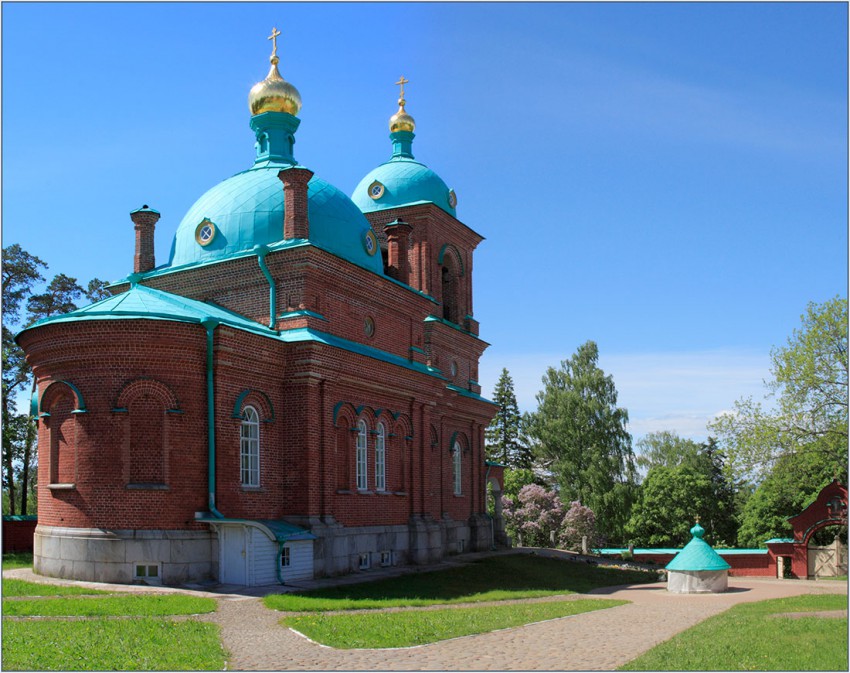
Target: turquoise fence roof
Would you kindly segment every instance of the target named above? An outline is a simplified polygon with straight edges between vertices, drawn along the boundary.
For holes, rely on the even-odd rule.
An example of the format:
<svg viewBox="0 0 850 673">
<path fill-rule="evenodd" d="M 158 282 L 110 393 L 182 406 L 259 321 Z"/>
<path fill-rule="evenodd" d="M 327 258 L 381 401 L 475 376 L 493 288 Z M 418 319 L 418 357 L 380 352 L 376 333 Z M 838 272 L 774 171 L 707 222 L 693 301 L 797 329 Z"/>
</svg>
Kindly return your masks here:
<svg viewBox="0 0 850 673">
<path fill-rule="evenodd" d="M 759 555 L 768 553 L 767 548 L 755 548 L 749 549 L 738 548 L 734 549 L 718 549 L 714 551 L 721 556 L 746 555 Z M 675 555 L 682 551 L 682 548 L 633 548 L 634 555 Z M 628 551 L 628 548 L 603 548 L 595 551 L 601 555 L 610 555 L 621 554 Z"/>
</svg>

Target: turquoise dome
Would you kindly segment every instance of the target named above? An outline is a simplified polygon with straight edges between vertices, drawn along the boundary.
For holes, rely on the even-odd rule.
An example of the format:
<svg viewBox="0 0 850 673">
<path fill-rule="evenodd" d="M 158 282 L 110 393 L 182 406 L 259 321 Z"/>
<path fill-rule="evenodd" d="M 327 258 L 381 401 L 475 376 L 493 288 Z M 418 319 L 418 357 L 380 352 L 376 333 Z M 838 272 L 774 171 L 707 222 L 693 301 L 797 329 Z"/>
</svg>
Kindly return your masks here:
<svg viewBox="0 0 850 673">
<path fill-rule="evenodd" d="M 225 180 L 208 191 L 195 202 L 178 226 L 171 248 L 169 267 L 216 261 L 251 250 L 258 245 L 271 245 L 283 241 L 284 201 L 283 185 L 277 174 L 291 163 L 265 162 Z M 325 181 L 314 176 L 308 183 L 309 240 L 312 244 L 371 271 L 383 275 L 383 263 L 380 254 L 370 254 L 366 251 L 365 236 L 372 229 L 363 214 L 345 194 Z M 205 230 L 202 225 L 206 220 L 211 226 Z"/>
<path fill-rule="evenodd" d="M 415 135 L 412 131 L 398 130 L 390 133 L 389 137 L 392 143 L 392 154 L 390 159 L 367 174 L 356 187 L 352 196 L 352 200 L 362 212 L 367 213 L 402 206 L 425 202 L 433 203 L 449 214 L 456 217 L 456 195 L 437 174 L 422 163 L 414 160 L 412 149 L 412 143 Z"/>
<path fill-rule="evenodd" d="M 362 179 L 354 191 L 351 199 L 362 212 L 371 212 L 421 202 L 429 202 L 433 203 L 452 216 L 456 216 L 456 211 L 452 204 L 452 192 L 443 180 L 433 171 L 423 164 L 410 158 L 396 157 L 374 169 Z M 370 187 L 377 182 L 383 186 L 383 192 L 379 198 L 371 198 Z"/>
</svg>

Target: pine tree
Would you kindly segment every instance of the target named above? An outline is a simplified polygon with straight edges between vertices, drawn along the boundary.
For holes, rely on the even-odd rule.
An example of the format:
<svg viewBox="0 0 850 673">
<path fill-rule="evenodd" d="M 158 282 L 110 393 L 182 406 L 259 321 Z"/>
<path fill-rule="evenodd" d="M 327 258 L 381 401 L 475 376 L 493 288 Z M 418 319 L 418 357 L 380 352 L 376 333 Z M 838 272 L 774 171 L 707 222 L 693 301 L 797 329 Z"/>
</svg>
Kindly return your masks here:
<svg viewBox="0 0 850 673">
<path fill-rule="evenodd" d="M 513 381 L 507 369 L 503 368 L 494 390 L 494 400 L 499 406 L 499 410 L 487 429 L 485 435 L 488 458 L 513 468 L 531 468 L 530 456 L 521 443 L 521 419 L 515 394 Z"/>
</svg>

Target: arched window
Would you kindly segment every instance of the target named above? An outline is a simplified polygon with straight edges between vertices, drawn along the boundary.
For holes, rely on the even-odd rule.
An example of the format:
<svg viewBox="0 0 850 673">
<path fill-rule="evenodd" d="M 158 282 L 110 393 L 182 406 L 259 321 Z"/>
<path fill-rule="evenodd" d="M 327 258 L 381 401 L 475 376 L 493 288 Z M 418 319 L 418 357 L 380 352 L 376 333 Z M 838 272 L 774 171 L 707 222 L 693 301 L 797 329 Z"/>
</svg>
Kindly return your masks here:
<svg viewBox="0 0 850 673">
<path fill-rule="evenodd" d="M 375 442 L 375 490 L 382 491 L 386 490 L 386 435 L 384 423 L 379 423 L 377 427 L 377 432 Z"/>
<path fill-rule="evenodd" d="M 367 425 L 363 419 L 358 422 L 358 430 L 356 450 L 356 485 L 358 490 L 366 490 L 368 485 L 367 474 L 367 436 L 368 438 Z"/>
<path fill-rule="evenodd" d="M 461 495 L 462 491 L 461 470 L 462 462 L 461 464 L 462 452 L 460 444 L 456 441 L 452 449 L 454 493 L 456 495 Z"/>
<path fill-rule="evenodd" d="M 259 419 L 257 412 L 252 406 L 246 406 L 242 414 L 242 421 L 240 431 L 240 450 L 241 482 L 243 486 L 260 486 L 260 462 Z"/>
</svg>

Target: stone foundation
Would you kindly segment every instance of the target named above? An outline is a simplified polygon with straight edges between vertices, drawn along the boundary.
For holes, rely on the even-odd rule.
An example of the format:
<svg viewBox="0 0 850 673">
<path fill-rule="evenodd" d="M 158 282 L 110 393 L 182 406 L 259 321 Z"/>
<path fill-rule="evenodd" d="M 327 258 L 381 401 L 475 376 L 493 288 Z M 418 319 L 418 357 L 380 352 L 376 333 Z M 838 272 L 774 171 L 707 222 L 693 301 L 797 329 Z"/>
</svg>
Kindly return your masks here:
<svg viewBox="0 0 850 673">
<path fill-rule="evenodd" d="M 171 585 L 214 579 L 218 574 L 218 542 L 216 534 L 206 531 L 162 530 L 114 530 L 67 528 L 40 525 L 35 529 L 33 567 L 36 574 L 67 579 L 116 583 L 131 583 L 135 581 L 136 565 L 157 565 L 158 577 L 144 580 L 150 583 Z"/>
<path fill-rule="evenodd" d="M 34 569 L 36 573 L 59 578 L 116 583 L 129 583 L 139 580 L 135 575 L 137 565 L 157 565 L 159 577 L 145 581 L 170 585 L 218 579 L 219 547 L 217 534 L 211 531 L 157 530 L 114 530 L 66 528 L 39 525 L 34 534 Z M 489 518 L 479 514 L 466 521 L 456 521 L 447 517 L 437 520 L 430 517 L 413 516 L 406 525 L 347 528 L 332 519 L 287 517 L 290 523 L 309 529 L 316 537 L 313 543 L 314 577 L 322 577 L 361 572 L 361 559 L 367 554 L 369 568 L 382 566 L 382 552 L 390 552 L 388 564 L 393 566 L 434 564 L 451 555 L 490 549 L 492 545 L 492 532 Z"/>
</svg>

